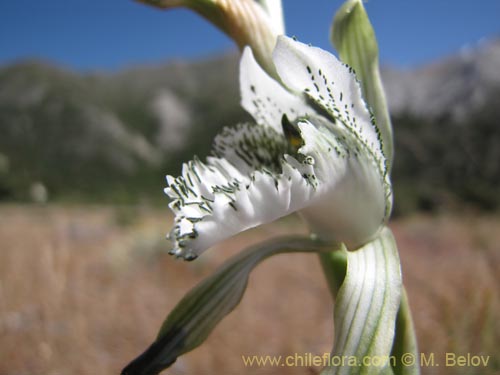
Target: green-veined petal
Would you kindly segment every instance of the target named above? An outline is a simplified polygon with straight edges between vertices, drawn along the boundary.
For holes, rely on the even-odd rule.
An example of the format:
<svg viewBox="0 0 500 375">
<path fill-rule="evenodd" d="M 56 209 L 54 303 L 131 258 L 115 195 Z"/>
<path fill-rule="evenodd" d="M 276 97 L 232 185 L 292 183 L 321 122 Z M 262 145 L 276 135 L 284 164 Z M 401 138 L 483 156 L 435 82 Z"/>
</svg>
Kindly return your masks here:
<svg viewBox="0 0 500 375">
<path fill-rule="evenodd" d="M 335 337 L 333 355 L 339 358 L 357 358 L 357 366 L 351 363 L 335 367 L 330 367 L 323 370 L 322 375 L 354 375 L 361 374 L 374 375 L 392 373 L 390 355 L 394 337 L 396 316 L 400 305 L 402 289 L 402 282 L 399 258 L 396 245 L 392 234 L 388 228 L 384 228 L 378 237 L 358 250 L 347 252 L 347 269 L 346 276 L 337 296 L 335 304 L 334 318 L 335 326 Z"/>
</svg>

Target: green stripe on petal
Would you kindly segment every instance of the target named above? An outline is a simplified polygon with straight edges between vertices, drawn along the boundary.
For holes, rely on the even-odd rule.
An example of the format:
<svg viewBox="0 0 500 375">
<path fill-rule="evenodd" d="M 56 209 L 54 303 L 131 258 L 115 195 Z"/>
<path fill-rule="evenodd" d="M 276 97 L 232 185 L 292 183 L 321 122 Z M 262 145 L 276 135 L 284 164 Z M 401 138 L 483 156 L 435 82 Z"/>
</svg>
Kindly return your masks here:
<svg viewBox="0 0 500 375">
<path fill-rule="evenodd" d="M 384 143 L 384 151 L 390 165 L 392 163 L 393 153 L 392 127 L 387 104 L 379 70 L 378 47 L 374 31 L 361 0 L 347 0 L 335 15 L 331 31 L 331 39 L 342 60 L 354 69 L 361 84 L 366 101 L 373 111 Z"/>
<path fill-rule="evenodd" d="M 330 367 L 323 370 L 322 375 L 349 375 L 366 374 L 370 375 L 392 373 L 391 365 L 389 358 L 394 339 L 396 318 L 401 301 L 402 287 L 402 282 L 399 258 L 395 241 L 389 229 L 385 227 L 378 237 L 358 250 L 347 252 L 347 269 L 346 276 L 337 296 L 334 311 L 335 334 L 334 349 L 331 355 L 341 358 L 357 357 L 358 366 L 349 365 L 334 367 Z M 370 362 L 381 359 L 380 363 Z"/>
<path fill-rule="evenodd" d="M 239 304 L 247 285 L 249 274 L 259 263 L 271 256 L 282 253 L 305 252 L 318 252 L 332 250 L 326 244 L 303 237 L 284 237 L 260 244 L 243 252 L 232 258 L 220 268 L 211 276 L 200 283 L 195 287 L 182 299 L 165 320 L 155 341 L 145 352 L 132 362 L 122 371 L 122 375 L 154 375 L 173 364 L 179 356 L 192 350 L 203 343 L 219 322 Z"/>
</svg>

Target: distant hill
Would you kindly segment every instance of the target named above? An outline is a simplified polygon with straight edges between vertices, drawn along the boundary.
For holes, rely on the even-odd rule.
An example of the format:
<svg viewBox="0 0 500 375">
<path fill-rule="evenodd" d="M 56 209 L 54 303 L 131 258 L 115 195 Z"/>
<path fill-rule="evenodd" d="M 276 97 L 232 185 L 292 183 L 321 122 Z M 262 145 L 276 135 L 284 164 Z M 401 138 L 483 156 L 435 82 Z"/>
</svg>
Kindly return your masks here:
<svg viewBox="0 0 500 375">
<path fill-rule="evenodd" d="M 500 38 L 495 38 L 463 49 L 456 54 L 413 70 L 384 69 L 383 76 L 395 132 L 396 154 L 393 176 L 395 188 L 396 212 L 402 213 L 419 209 L 437 209 L 468 205 L 487 210 L 497 210 L 500 206 L 500 127 Z"/>
<path fill-rule="evenodd" d="M 235 54 L 194 62 L 176 61 L 157 66 L 138 67 L 113 74 L 96 73 L 84 74 L 68 71 L 46 62 L 27 61 L 0 68 L 0 200 L 76 200 L 120 202 L 164 200 L 162 189 L 165 173 L 178 173 L 181 162 L 195 153 L 202 157 L 209 152 L 211 140 L 222 126 L 231 125 L 249 118 L 240 107 L 237 83 L 238 58 Z M 394 123 L 397 155 L 394 170 L 394 181 L 396 188 L 396 212 L 403 213 L 424 209 L 450 208 L 464 203 L 487 209 L 499 208 L 500 200 L 496 191 L 500 177 L 500 131 L 498 123 L 500 105 L 500 39 L 493 39 L 462 51 L 445 59 L 411 70 L 384 68 L 383 76 Z"/>
<path fill-rule="evenodd" d="M 458 122 L 464 122 L 470 119 L 470 116 L 486 107 L 499 104 L 498 94 L 500 86 L 500 38 L 481 41 L 478 45 L 465 47 L 456 54 L 439 61 L 428 64 L 412 70 L 406 70 L 385 68 L 383 72 L 383 76 L 390 103 L 391 113 L 396 116 L 406 113 L 413 116 L 433 120 L 448 118 Z"/>
<path fill-rule="evenodd" d="M 134 200 L 150 192 L 163 199 L 164 173 L 178 171 L 182 160 L 189 158 L 193 149 L 203 157 L 210 150 L 210 141 L 220 127 L 237 122 L 245 116 L 239 105 L 237 80 L 237 56 L 224 56 L 211 60 L 191 63 L 173 62 L 163 66 L 137 68 L 113 74 L 77 74 L 44 62 L 28 61 L 0 68 L 0 198 L 29 200 L 33 186 L 44 186 L 52 198 L 124 201 Z"/>
</svg>

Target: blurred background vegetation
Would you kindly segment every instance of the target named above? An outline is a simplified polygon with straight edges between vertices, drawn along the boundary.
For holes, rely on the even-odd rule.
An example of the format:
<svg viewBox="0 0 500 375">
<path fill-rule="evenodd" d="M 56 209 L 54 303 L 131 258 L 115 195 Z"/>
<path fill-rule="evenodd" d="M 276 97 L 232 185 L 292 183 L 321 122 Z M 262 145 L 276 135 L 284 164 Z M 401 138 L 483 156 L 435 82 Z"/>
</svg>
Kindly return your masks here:
<svg viewBox="0 0 500 375">
<path fill-rule="evenodd" d="M 211 140 L 222 127 L 233 125 L 248 118 L 239 105 L 237 55 L 226 55 L 207 60 L 192 62 L 176 61 L 160 66 L 145 66 L 113 73 L 76 73 L 42 61 L 25 61 L 0 67 L 0 201 L 40 202 L 153 203 L 166 202 L 162 189 L 165 175 L 179 173 L 182 161 L 190 160 L 194 153 L 203 158 L 210 152 Z M 396 155 L 393 176 L 395 191 L 395 214 L 404 215 L 418 211 L 459 210 L 465 207 L 488 211 L 497 210 L 500 204 L 498 186 L 500 179 L 500 132 L 497 127 L 500 116 L 500 39 L 492 39 L 444 59 L 410 70 L 385 67 L 383 73 L 395 131 Z"/>
<path fill-rule="evenodd" d="M 249 245 L 277 235 L 306 232 L 305 226 L 293 217 L 243 233 L 217 245 L 193 263 L 177 262 L 165 253 L 170 247 L 163 237 L 172 223 L 163 189 L 166 174 L 178 174 L 183 161 L 208 154 L 215 134 L 222 128 L 249 119 L 239 105 L 237 55 L 226 55 L 195 62 L 176 61 L 160 66 L 144 66 L 115 73 L 78 73 L 41 61 L 26 61 L 0 67 L 0 292 L 0 375 L 16 374 L 113 375 L 149 345 L 167 313 L 189 289 L 229 257 Z M 446 58 L 411 70 L 385 67 L 383 73 L 395 130 L 396 154 L 393 176 L 396 220 L 389 222 L 399 246 L 405 283 L 410 297 L 421 353 L 434 353 L 440 364 L 446 352 L 491 356 L 487 367 L 426 367 L 423 375 L 499 375 L 500 313 L 500 228 L 498 187 L 500 180 L 500 39 L 492 39 Z M 283 355 L 330 352 L 333 334 L 330 296 L 316 257 L 299 255 L 272 258 L 254 272 L 241 305 L 216 329 L 204 346 L 179 359 L 167 373 L 174 375 L 246 374 L 317 375 L 320 368 L 244 368 L 240 355 Z"/>
</svg>

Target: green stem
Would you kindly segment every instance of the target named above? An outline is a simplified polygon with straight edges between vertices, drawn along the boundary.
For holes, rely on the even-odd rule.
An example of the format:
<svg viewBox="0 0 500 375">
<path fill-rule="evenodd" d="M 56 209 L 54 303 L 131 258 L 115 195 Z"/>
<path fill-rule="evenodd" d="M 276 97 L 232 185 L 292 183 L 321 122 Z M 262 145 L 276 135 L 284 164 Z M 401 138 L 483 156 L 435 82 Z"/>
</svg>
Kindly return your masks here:
<svg viewBox="0 0 500 375">
<path fill-rule="evenodd" d="M 412 317 L 407 295 L 406 291 L 403 287 L 403 291 L 401 301 L 396 320 L 396 329 L 394 341 L 391 354 L 396 360 L 393 369 L 395 375 L 416 375 L 420 373 L 419 363 L 420 359 L 418 351 L 417 341 Z M 410 366 L 402 364 L 403 355 L 411 355 L 416 359 L 414 364 Z"/>
<path fill-rule="evenodd" d="M 338 292 L 345 278 L 347 266 L 347 253 L 344 246 L 342 249 L 326 253 L 319 253 L 319 257 L 325 277 L 333 299 L 335 299 Z"/>
</svg>

